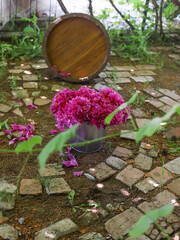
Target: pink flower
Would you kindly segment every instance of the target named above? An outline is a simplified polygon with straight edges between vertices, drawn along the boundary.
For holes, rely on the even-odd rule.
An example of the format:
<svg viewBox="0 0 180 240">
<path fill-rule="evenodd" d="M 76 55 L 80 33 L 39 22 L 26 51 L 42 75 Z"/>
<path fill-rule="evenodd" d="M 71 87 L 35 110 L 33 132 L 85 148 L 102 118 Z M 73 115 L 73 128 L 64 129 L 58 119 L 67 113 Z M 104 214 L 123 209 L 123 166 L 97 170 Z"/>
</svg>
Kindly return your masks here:
<svg viewBox="0 0 180 240">
<path fill-rule="evenodd" d="M 63 160 L 63 164 L 67 167 L 76 166 L 78 166 L 78 164 L 75 158 L 72 154 L 69 153 L 68 156 L 70 160 L 71 161 L 67 161 Z"/>
<path fill-rule="evenodd" d="M 81 172 L 73 172 L 73 175 L 78 177 L 82 175 L 83 173 L 83 171 L 79 171 Z"/>
<path fill-rule="evenodd" d="M 19 138 L 15 138 L 10 141 L 9 144 L 10 145 L 16 143 L 17 141 L 20 142 L 25 141 L 29 139 L 34 136 L 33 133 L 34 129 L 35 129 L 34 125 L 31 124 L 27 125 L 28 124 L 24 125 L 19 125 L 15 123 L 13 124 L 12 124 L 9 130 L 7 130 L 3 131 L 7 134 L 13 135 L 11 134 L 14 132 L 19 132 Z"/>
<path fill-rule="evenodd" d="M 36 106 L 32 104 L 30 104 L 29 106 L 28 104 L 28 109 L 32 109 L 33 108 L 37 109 L 37 106 Z"/>
<path fill-rule="evenodd" d="M 66 88 L 56 94 L 52 101 L 51 107 L 50 108 L 54 116 L 59 127 L 66 127 L 71 128 L 74 124 L 81 123 L 87 121 L 92 125 L 96 125 L 98 128 L 107 126 L 104 122 L 105 118 L 111 113 L 118 107 L 124 103 L 122 96 L 110 88 L 105 87 L 98 92 L 93 89 L 83 86 L 79 90 L 73 91 L 69 90 Z M 126 122 L 127 118 L 128 118 L 128 114 L 125 110 L 129 111 L 129 107 L 118 112 L 111 121 L 110 126 L 119 125 Z"/>
<path fill-rule="evenodd" d="M 59 132 L 56 130 L 52 130 L 49 132 L 53 135 L 57 134 Z"/>
<path fill-rule="evenodd" d="M 21 102 L 19 102 L 19 106 L 23 106 L 23 103 Z"/>
</svg>

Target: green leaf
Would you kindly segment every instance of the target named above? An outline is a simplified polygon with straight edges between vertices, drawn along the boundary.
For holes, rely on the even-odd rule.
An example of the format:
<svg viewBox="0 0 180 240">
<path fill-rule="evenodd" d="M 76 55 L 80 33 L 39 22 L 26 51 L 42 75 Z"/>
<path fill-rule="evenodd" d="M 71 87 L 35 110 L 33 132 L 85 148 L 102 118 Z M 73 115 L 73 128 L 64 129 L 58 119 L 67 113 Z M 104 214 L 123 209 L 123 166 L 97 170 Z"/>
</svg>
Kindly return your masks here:
<svg viewBox="0 0 180 240">
<path fill-rule="evenodd" d="M 153 222 L 150 218 L 145 215 L 141 217 L 135 225 L 129 232 L 129 236 L 133 238 L 134 237 L 136 237 L 144 233 L 148 230 L 150 226 Z"/>
<path fill-rule="evenodd" d="M 21 143 L 16 147 L 15 151 L 18 155 L 20 152 L 32 152 L 33 147 L 37 144 L 40 144 L 41 146 L 42 141 L 42 137 L 38 136 L 35 136 L 30 139 L 26 141 Z"/>
<path fill-rule="evenodd" d="M 105 124 L 110 124 L 110 123 L 112 119 L 115 115 L 116 113 L 124 109 L 130 104 L 134 102 L 138 94 L 139 93 L 135 93 L 129 100 L 129 101 L 123 104 L 117 108 L 109 115 L 105 118 Z"/>
<path fill-rule="evenodd" d="M 26 33 L 34 33 L 35 31 L 32 27 L 28 26 L 26 28 L 25 27 L 23 31 Z"/>
<path fill-rule="evenodd" d="M 169 120 L 172 115 L 176 112 L 179 114 L 180 114 L 180 105 L 178 104 L 176 105 L 170 109 L 171 110 L 162 117 L 158 117 L 153 119 L 149 121 L 146 125 L 139 129 L 136 135 L 136 143 L 137 143 L 145 136 L 151 137 L 149 136 L 151 136 L 157 131 L 160 126 L 161 122 Z"/>
<path fill-rule="evenodd" d="M 154 222 L 159 218 L 165 217 L 169 215 L 173 211 L 174 207 L 173 205 L 169 204 L 158 209 L 147 212 L 144 216 L 141 217 L 135 225 L 129 232 L 130 237 L 133 238 L 138 236 L 144 233 L 149 229 L 150 225 Z"/>
<path fill-rule="evenodd" d="M 76 129 L 78 127 L 78 123 L 71 128 L 59 134 L 51 140 L 48 143 L 43 149 L 39 155 L 38 158 L 40 167 L 43 169 L 50 154 L 51 154 L 57 151 L 59 151 L 61 153 L 63 152 L 63 148 L 65 143 L 72 137 L 75 135 Z"/>
</svg>

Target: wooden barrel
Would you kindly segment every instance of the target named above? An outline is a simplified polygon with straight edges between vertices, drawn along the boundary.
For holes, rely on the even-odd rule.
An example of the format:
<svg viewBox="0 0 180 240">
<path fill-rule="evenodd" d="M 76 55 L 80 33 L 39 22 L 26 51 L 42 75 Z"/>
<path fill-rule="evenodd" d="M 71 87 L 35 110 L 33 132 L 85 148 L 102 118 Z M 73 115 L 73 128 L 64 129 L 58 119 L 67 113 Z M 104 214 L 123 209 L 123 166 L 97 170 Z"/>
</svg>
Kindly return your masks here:
<svg viewBox="0 0 180 240">
<path fill-rule="evenodd" d="M 96 19 L 88 15 L 80 13 L 75 13 L 62 16 L 53 22 L 49 27 L 45 33 L 43 41 L 43 52 L 46 62 L 50 68 L 55 74 L 61 78 L 66 81 L 73 82 L 85 82 L 90 80 L 96 77 L 105 67 L 109 58 L 110 52 L 110 42 L 109 37 L 103 25 Z"/>
</svg>

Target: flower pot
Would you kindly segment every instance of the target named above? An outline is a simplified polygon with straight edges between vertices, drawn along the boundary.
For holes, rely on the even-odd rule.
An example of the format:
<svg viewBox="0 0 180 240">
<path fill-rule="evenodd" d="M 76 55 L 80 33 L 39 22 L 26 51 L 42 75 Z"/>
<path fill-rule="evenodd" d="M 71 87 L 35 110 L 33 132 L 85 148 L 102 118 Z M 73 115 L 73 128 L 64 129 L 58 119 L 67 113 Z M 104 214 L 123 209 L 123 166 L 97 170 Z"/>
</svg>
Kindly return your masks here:
<svg viewBox="0 0 180 240">
<path fill-rule="evenodd" d="M 99 130 L 95 125 L 92 125 L 88 123 L 83 123 L 77 128 L 76 132 L 76 136 L 70 140 L 71 144 L 83 142 L 84 140 L 91 141 L 89 140 L 94 140 L 105 136 L 105 128 L 102 127 L 101 126 Z M 79 152 L 85 153 L 89 153 L 96 152 L 102 148 L 102 144 L 103 140 L 102 140 L 95 142 L 81 146 L 72 146 L 73 149 Z"/>
</svg>

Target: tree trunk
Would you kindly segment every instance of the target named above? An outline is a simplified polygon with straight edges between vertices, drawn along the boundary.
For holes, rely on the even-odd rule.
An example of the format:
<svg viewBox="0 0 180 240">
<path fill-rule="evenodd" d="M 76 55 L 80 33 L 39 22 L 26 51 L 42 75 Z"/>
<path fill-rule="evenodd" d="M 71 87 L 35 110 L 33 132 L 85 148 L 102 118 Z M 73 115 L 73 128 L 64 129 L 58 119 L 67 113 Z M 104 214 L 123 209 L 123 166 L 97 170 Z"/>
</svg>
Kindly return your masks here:
<svg viewBox="0 0 180 240">
<path fill-rule="evenodd" d="M 132 30 L 135 30 L 135 28 L 131 23 L 131 22 L 126 19 L 124 15 L 120 12 L 113 2 L 113 0 L 109 0 L 114 9 L 115 9 L 124 21 L 129 25 Z"/>
<path fill-rule="evenodd" d="M 158 34 L 157 33 L 158 27 L 159 17 L 158 13 L 159 7 L 157 3 L 156 4 L 156 0 L 152 0 L 152 4 L 154 5 L 155 13 L 156 11 L 155 24 L 155 28 L 154 35 Z"/>
<path fill-rule="evenodd" d="M 66 8 L 62 0 L 57 0 L 62 10 L 65 14 L 68 14 L 69 13 Z"/>
<path fill-rule="evenodd" d="M 89 7 L 88 7 L 90 15 L 93 16 L 93 9 L 92 4 L 92 0 L 89 0 Z"/>
<path fill-rule="evenodd" d="M 143 16 L 144 14 L 142 25 L 142 30 L 143 32 L 145 27 L 147 16 L 149 5 L 150 0 L 146 0 L 144 11 Z"/>
<path fill-rule="evenodd" d="M 159 19 L 160 23 L 160 36 L 163 37 L 164 36 L 163 29 L 162 15 L 163 11 L 164 0 L 161 0 L 160 7 Z"/>
</svg>

